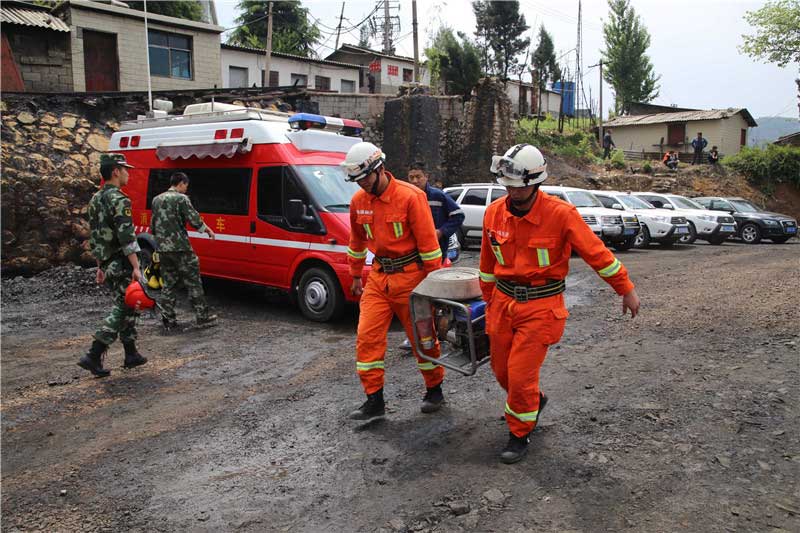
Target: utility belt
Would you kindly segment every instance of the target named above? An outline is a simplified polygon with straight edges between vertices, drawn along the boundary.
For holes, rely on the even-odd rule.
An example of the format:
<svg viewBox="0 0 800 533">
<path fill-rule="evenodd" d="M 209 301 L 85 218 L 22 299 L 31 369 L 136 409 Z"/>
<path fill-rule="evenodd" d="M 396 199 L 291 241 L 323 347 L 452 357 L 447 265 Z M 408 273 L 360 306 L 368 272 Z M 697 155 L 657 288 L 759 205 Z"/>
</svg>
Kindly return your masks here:
<svg viewBox="0 0 800 533">
<path fill-rule="evenodd" d="M 534 287 L 500 279 L 496 279 L 496 285 L 497 289 L 519 302 L 526 302 L 530 300 L 545 298 L 565 292 L 565 280 L 550 281 L 543 285 Z"/>
<path fill-rule="evenodd" d="M 422 266 L 422 260 L 417 250 L 413 252 L 397 258 L 375 256 L 374 263 L 377 263 L 380 267 L 381 272 L 389 274 L 404 272 L 405 266 L 416 263 Z"/>
</svg>

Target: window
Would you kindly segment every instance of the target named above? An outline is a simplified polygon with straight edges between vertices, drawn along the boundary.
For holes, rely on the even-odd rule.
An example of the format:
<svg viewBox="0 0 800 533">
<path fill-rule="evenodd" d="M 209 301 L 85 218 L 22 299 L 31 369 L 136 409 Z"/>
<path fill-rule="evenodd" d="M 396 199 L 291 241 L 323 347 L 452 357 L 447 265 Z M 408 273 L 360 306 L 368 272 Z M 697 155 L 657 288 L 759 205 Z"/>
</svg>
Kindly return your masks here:
<svg viewBox="0 0 800 533">
<path fill-rule="evenodd" d="M 447 195 L 451 197 L 454 201 L 457 201 L 463 190 L 464 189 L 458 188 L 457 189 L 449 190 L 450 191 L 445 191 Z"/>
<path fill-rule="evenodd" d="M 248 86 L 248 69 L 243 67 L 229 66 L 229 82 L 228 87 L 233 88 L 239 88 Z"/>
<path fill-rule="evenodd" d="M 387 72 L 389 76 L 398 76 L 399 74 L 399 66 L 389 65 L 387 67 Z"/>
<path fill-rule="evenodd" d="M 597 195 L 598 194 L 595 195 L 605 208 L 612 208 L 612 206 L 616 203 L 618 203 L 613 199 L 605 196 Z"/>
<path fill-rule="evenodd" d="M 188 36 L 152 30 L 148 31 L 150 71 L 151 75 L 158 76 L 188 79 L 192 79 L 192 38 Z"/>
<path fill-rule="evenodd" d="M 307 75 L 292 73 L 290 76 L 290 84 L 294 86 L 295 85 L 307 86 Z"/>
<path fill-rule="evenodd" d="M 745 146 L 747 141 L 747 129 L 741 129 L 740 134 L 740 144 L 741 146 Z"/>
<path fill-rule="evenodd" d="M 258 189 L 257 206 L 259 218 L 274 225 L 285 228 L 291 229 L 286 217 L 289 200 L 298 199 L 308 206 L 309 202 L 306 195 L 298 184 L 296 179 L 286 166 L 261 167 L 258 174 Z"/>
<path fill-rule="evenodd" d="M 461 203 L 463 205 L 478 205 L 482 206 L 486 205 L 486 201 L 488 190 L 486 189 L 468 189 Z"/>
<path fill-rule="evenodd" d="M 408 69 L 404 68 L 403 71 L 403 81 L 406 82 L 412 82 L 413 80 L 413 69 Z"/>
<path fill-rule="evenodd" d="M 276 87 L 280 85 L 279 80 L 279 71 L 270 71 L 269 83 L 268 86 L 271 87 Z M 261 69 L 261 85 L 264 86 L 264 82 L 265 70 Z"/>
<path fill-rule="evenodd" d="M 345 93 L 352 93 L 356 92 L 355 81 L 342 79 L 340 87 L 340 92 Z"/>
<path fill-rule="evenodd" d="M 652 205 L 657 208 L 664 208 L 665 205 L 671 205 L 668 200 L 664 198 L 659 196 L 649 195 L 643 195 L 639 197 L 648 202 Z"/>
<path fill-rule="evenodd" d="M 493 188 L 491 192 L 491 202 L 492 202 L 500 198 L 507 196 L 507 190 L 499 188 Z"/>
<path fill-rule="evenodd" d="M 170 177 L 173 173 L 178 171 L 186 173 L 190 180 L 188 194 L 196 210 L 201 213 L 237 215 L 247 215 L 248 211 L 250 182 L 252 173 L 250 168 L 226 168 L 220 169 L 198 168 L 173 168 L 169 169 L 151 169 L 148 184 L 147 209 L 151 208 L 153 198 L 168 189 Z"/>
<path fill-rule="evenodd" d="M 319 76 L 315 76 L 315 88 L 319 90 L 330 90 L 330 81 L 331 81 L 329 77 Z"/>
<path fill-rule="evenodd" d="M 667 144 L 673 146 L 682 145 L 685 140 L 685 133 L 686 123 L 679 123 L 677 124 L 668 124 L 668 139 Z"/>
</svg>

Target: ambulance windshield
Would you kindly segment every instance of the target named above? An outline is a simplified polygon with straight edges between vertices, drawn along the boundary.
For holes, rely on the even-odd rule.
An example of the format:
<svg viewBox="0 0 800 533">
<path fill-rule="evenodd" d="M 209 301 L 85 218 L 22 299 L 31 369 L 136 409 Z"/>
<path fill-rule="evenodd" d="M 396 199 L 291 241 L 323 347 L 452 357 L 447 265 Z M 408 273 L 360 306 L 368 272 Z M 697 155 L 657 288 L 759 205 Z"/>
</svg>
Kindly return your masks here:
<svg viewBox="0 0 800 533">
<path fill-rule="evenodd" d="M 349 212 L 350 200 L 359 189 L 358 183 L 346 181 L 344 169 L 337 165 L 299 165 L 294 167 L 298 175 L 318 204 L 331 212 Z"/>
</svg>

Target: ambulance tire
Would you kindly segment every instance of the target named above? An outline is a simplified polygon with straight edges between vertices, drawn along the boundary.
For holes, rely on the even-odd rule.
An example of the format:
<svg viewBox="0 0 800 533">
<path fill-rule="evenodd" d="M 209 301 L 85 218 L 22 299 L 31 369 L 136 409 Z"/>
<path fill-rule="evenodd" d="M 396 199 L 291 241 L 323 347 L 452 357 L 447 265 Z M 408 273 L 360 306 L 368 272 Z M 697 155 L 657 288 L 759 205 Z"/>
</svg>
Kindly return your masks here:
<svg viewBox="0 0 800 533">
<path fill-rule="evenodd" d="M 300 276 L 296 300 L 302 314 L 310 320 L 318 322 L 326 322 L 340 315 L 344 308 L 344 296 L 338 280 L 334 274 L 326 269 L 318 267 L 311 267 Z"/>
</svg>

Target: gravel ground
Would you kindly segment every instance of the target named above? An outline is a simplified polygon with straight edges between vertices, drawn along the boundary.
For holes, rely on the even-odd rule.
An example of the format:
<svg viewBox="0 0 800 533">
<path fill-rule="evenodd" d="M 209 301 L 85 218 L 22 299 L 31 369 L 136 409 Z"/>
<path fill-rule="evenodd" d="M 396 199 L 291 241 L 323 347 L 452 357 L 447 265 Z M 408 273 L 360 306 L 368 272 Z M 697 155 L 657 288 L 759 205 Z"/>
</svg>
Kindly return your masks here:
<svg viewBox="0 0 800 533">
<path fill-rule="evenodd" d="M 800 241 L 780 245 L 681 246 L 620 254 L 642 296 L 642 314 L 633 321 L 620 315 L 620 299 L 577 258 L 567 288 L 571 314 L 563 341 L 550 350 L 541 378 L 550 400 L 527 459 L 515 465 L 501 465 L 496 457 L 508 434 L 501 416 L 504 399 L 487 366 L 470 378 L 449 374 L 445 387 L 448 406 L 433 416 L 418 412 L 424 386 L 412 360 L 397 348 L 404 336 L 395 324 L 387 357 L 388 420 L 365 428 L 345 421 L 345 414 L 363 400 L 354 367 L 355 308 L 335 324 L 306 322 L 283 296 L 239 284 L 206 280 L 207 295 L 222 321 L 217 328 L 164 336 L 151 315 L 140 319 L 140 348 L 152 361 L 140 369 L 121 370 L 121 346 L 113 346 L 105 363 L 113 369 L 111 378 L 93 379 L 74 365 L 108 308 L 105 291 L 94 286 L 94 271 L 62 266 L 32 278 L 2 279 L 2 522 L 6 531 L 433 531 L 574 532 L 619 531 L 800 531 L 800 446 L 798 298 L 800 291 Z M 466 251 L 462 265 L 475 266 L 475 253 Z"/>
</svg>

